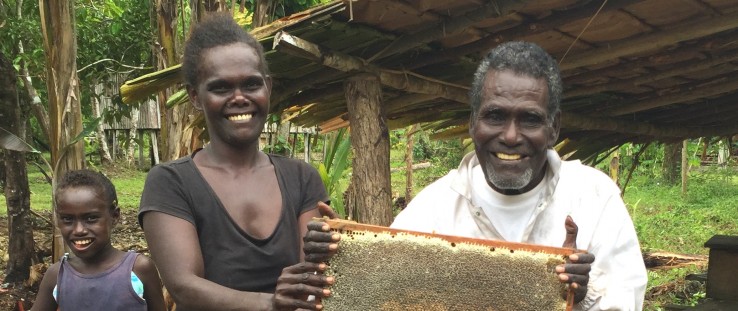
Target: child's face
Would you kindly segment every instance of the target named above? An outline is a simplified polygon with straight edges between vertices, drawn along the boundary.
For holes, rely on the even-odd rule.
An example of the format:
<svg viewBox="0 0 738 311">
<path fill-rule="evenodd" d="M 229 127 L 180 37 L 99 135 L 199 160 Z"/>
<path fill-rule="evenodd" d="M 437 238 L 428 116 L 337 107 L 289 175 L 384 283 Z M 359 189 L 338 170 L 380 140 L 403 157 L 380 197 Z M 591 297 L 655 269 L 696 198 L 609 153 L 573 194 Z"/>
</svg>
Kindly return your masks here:
<svg viewBox="0 0 738 311">
<path fill-rule="evenodd" d="M 104 201 L 104 195 L 89 187 L 70 187 L 59 192 L 57 200 L 57 224 L 64 240 L 78 258 L 90 258 L 110 246 L 110 239 L 112 230 L 119 217 L 119 209 L 111 210 L 109 203 Z"/>
</svg>

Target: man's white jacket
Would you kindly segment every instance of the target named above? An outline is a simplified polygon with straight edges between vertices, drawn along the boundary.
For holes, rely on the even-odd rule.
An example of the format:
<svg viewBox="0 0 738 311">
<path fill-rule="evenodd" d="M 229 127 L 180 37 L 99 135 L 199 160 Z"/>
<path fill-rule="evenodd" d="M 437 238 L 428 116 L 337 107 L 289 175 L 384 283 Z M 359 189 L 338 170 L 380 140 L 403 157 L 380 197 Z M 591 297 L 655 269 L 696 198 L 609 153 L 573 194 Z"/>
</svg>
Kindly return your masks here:
<svg viewBox="0 0 738 311">
<path fill-rule="evenodd" d="M 574 310 L 642 310 L 647 280 L 647 274 L 634 227 L 616 184 L 606 175 L 598 170 L 575 161 L 563 161 L 554 150 L 548 150 L 547 157 L 548 172 L 544 180 L 546 188 L 541 194 L 532 216 L 526 227 L 521 241 L 510 241 L 560 247 L 564 244 L 566 232 L 564 225 L 567 215 L 571 216 L 579 228 L 576 243 L 577 249 L 583 249 L 595 255 L 586 298 L 576 306 Z M 490 220 L 495 215 L 486 215 L 481 206 L 476 205 L 472 198 L 472 169 L 480 164 L 475 154 L 471 152 L 465 156 L 459 167 L 422 190 L 396 218 L 392 226 L 394 228 L 449 235 L 499 240 L 504 240 Z"/>
</svg>

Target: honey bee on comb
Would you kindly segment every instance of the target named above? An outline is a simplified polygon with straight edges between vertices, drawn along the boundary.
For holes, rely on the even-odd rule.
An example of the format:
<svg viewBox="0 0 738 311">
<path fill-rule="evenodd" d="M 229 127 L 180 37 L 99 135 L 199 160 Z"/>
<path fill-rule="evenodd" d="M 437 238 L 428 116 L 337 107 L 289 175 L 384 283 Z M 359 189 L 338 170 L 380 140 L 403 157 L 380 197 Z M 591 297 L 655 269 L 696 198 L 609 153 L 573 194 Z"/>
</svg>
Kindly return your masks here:
<svg viewBox="0 0 738 311">
<path fill-rule="evenodd" d="M 325 220 L 336 231 L 343 235 L 338 253 L 330 260 L 326 275 L 334 276 L 336 280 L 331 289 L 332 295 L 323 299 L 324 311 L 367 310 L 390 311 L 400 310 L 445 311 L 489 310 L 500 311 L 508 310 L 523 311 L 571 310 L 571 304 L 562 297 L 566 287 L 560 283 L 554 270 L 556 266 L 565 262 L 565 258 L 575 250 L 569 249 L 517 243 L 455 237 L 406 231 L 339 220 Z"/>
</svg>

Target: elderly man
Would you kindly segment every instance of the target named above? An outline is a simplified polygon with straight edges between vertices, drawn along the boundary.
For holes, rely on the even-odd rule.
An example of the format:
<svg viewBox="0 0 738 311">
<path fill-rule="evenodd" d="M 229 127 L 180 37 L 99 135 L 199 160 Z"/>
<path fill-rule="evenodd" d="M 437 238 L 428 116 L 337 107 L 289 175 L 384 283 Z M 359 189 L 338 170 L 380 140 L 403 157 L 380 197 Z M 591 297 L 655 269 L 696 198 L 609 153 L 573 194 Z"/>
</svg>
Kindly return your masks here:
<svg viewBox="0 0 738 311">
<path fill-rule="evenodd" d="M 647 281 L 646 272 L 635 230 L 619 193 L 619 188 L 604 174 L 577 161 L 563 161 L 552 148 L 558 137 L 560 126 L 560 104 L 562 84 L 557 64 L 552 57 L 536 44 L 525 42 L 507 42 L 491 50 L 480 64 L 475 75 L 471 93 L 470 133 L 475 145 L 475 151 L 465 156 L 459 167 L 421 191 L 392 224 L 393 228 L 460 236 L 553 246 L 577 247 L 588 252 L 570 255 L 570 262 L 556 268 L 560 281 L 569 284 L 575 291 L 576 310 L 641 310 Z M 324 260 L 336 251 L 340 236 L 327 234 L 328 225 L 311 223 L 305 246 L 308 260 Z"/>
</svg>

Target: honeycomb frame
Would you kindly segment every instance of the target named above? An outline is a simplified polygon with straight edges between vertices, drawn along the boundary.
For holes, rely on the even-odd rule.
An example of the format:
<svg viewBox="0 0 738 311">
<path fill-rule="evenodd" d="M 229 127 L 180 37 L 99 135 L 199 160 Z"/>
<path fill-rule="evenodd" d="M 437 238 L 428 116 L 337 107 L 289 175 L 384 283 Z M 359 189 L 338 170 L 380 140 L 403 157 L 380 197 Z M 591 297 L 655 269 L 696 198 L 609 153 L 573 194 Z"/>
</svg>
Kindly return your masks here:
<svg viewBox="0 0 738 311">
<path fill-rule="evenodd" d="M 335 277 L 336 281 L 331 288 L 331 296 L 323 299 L 323 311 L 334 311 L 372 310 L 381 311 L 412 310 L 423 311 L 466 311 L 470 310 L 499 311 L 513 310 L 558 311 L 571 311 L 573 303 L 573 292 L 569 289 L 564 300 L 565 285 L 559 282 L 554 269 L 558 264 L 563 264 L 569 255 L 580 250 L 519 243 L 432 234 L 361 224 L 352 221 L 319 219 L 331 225 L 331 230 L 342 234 L 337 254 L 330 260 L 326 275 Z"/>
</svg>

